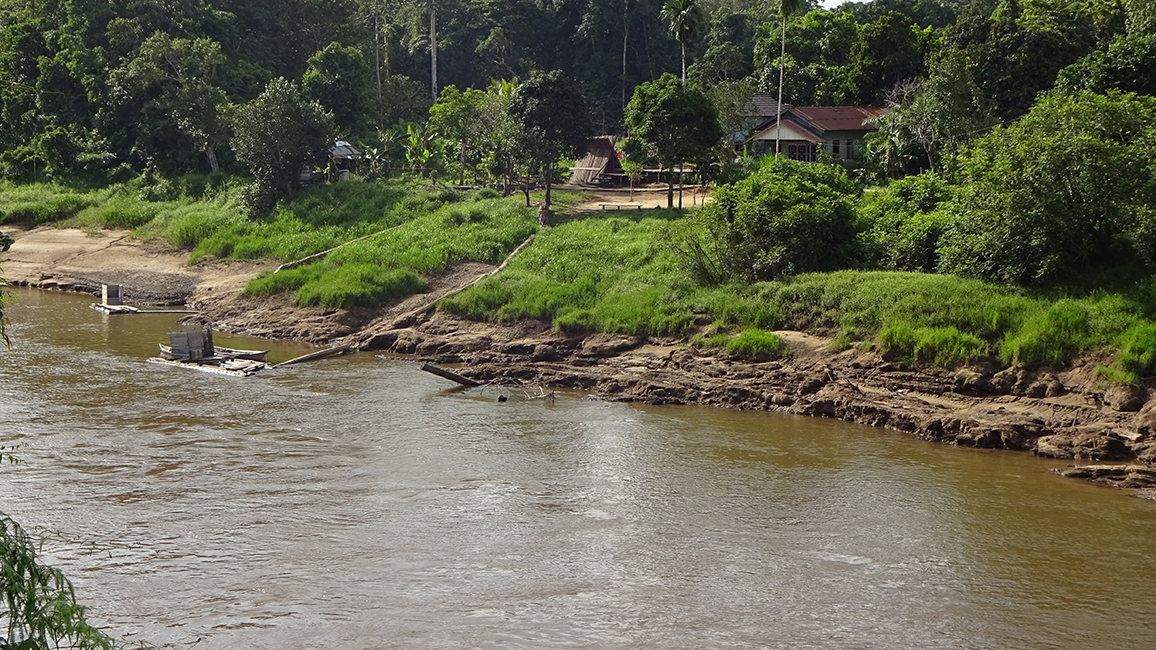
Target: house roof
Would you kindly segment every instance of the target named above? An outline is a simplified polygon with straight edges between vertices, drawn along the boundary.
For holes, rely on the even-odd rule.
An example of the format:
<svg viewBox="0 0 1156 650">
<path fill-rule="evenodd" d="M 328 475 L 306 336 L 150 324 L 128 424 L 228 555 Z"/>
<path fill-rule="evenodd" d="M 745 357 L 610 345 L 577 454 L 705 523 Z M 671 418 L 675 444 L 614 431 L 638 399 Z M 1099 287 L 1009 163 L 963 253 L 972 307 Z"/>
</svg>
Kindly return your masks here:
<svg viewBox="0 0 1156 650">
<path fill-rule="evenodd" d="M 848 130 L 873 130 L 875 128 L 864 124 L 865 120 L 888 111 L 887 109 L 852 106 L 815 106 L 813 107 L 792 107 L 788 109 L 807 120 L 821 131 Z"/>
<path fill-rule="evenodd" d="M 330 152 L 331 158 L 346 158 L 350 159 L 362 157 L 362 151 L 357 146 L 345 141 L 337 140 Z"/>
<path fill-rule="evenodd" d="M 812 133 L 805 126 L 798 123 L 786 114 L 781 122 L 774 120 L 767 121 L 759 131 L 750 137 L 748 141 L 761 140 L 775 140 L 777 130 L 781 139 L 787 141 L 809 141 L 815 143 L 822 143 L 822 138 Z"/>
<path fill-rule="evenodd" d="M 754 117 L 771 117 L 778 114 L 778 103 L 776 99 L 768 95 L 760 93 L 755 93 L 750 100 L 743 112 L 743 116 Z M 790 109 L 789 105 L 783 104 L 783 108 Z"/>
<path fill-rule="evenodd" d="M 586 154 L 576 162 L 571 179 L 571 183 L 585 185 L 593 184 L 599 176 L 605 173 L 621 173 L 622 171 L 617 152 L 614 147 L 616 136 L 606 135 L 588 139 Z"/>
</svg>

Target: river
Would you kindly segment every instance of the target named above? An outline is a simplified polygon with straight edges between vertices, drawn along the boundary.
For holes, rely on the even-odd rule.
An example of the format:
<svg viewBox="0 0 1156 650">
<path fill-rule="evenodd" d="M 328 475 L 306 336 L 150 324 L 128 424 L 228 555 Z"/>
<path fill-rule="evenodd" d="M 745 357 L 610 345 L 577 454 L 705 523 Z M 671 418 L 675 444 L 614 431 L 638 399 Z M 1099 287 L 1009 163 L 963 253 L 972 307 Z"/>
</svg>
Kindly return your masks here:
<svg viewBox="0 0 1156 650">
<path fill-rule="evenodd" d="M 859 425 L 793 416 L 688 407 L 640 407 L 563 394 L 555 400 L 497 399 L 497 389 L 461 391 L 410 362 L 361 354 L 292 366 L 241 380 L 146 363 L 179 315 L 103 315 L 88 308 L 91 297 L 19 290 L 9 312 L 14 350 L 0 353 L 0 444 L 16 447 L 21 463 L 0 467 L 0 507 L 27 527 L 49 532 L 44 555 L 69 575 L 92 620 L 120 640 L 169 648 L 408 648 L 1145 648 L 1156 630 L 1156 504 L 1049 473 L 1063 463 L 1015 453 L 953 448 Z M 310 351 L 303 345 L 216 335 L 218 344 L 270 348 L 274 362 Z"/>
</svg>

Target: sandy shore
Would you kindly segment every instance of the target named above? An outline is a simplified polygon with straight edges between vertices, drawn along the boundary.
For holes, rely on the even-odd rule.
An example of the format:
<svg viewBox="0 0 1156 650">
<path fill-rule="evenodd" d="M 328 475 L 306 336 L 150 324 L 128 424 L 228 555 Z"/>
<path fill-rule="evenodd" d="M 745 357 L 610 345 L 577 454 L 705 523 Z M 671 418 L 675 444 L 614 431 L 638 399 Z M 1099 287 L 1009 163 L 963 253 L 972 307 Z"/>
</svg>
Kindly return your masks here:
<svg viewBox="0 0 1156 650">
<path fill-rule="evenodd" d="M 432 309 L 438 300 L 494 270 L 486 264 L 463 264 L 430 281 L 430 292 L 372 309 L 326 311 L 296 307 L 287 296 L 250 301 L 237 295 L 251 277 L 277 264 L 241 262 L 187 265 L 187 253 L 157 242 L 142 243 L 119 231 L 87 232 L 47 227 L 25 229 L 3 228 L 16 242 L 0 259 L 2 274 L 15 284 L 47 289 L 99 293 L 100 283 L 124 284 L 128 303 L 146 305 L 187 304 L 200 312 L 188 320 L 224 331 L 266 337 L 352 345 L 361 350 L 406 355 L 459 366 L 460 373 L 480 381 L 582 389 L 605 399 L 660 404 L 702 404 L 728 408 L 762 409 L 833 418 L 899 430 L 924 439 L 965 446 L 1026 451 L 1049 457 L 1102 463 L 1069 467 L 1065 474 L 1135 491 L 1139 496 L 1156 497 L 1156 404 L 1143 389 L 1105 388 L 1094 377 L 1095 358 L 1078 361 L 1072 367 L 1031 372 L 982 365 L 951 371 L 906 372 L 878 354 L 854 348 L 832 352 L 830 340 L 797 332 L 778 332 L 791 347 L 788 358 L 760 363 L 745 362 L 717 351 L 695 350 L 679 340 L 599 335 L 561 335 L 539 321 L 497 325 L 460 320 Z"/>
</svg>

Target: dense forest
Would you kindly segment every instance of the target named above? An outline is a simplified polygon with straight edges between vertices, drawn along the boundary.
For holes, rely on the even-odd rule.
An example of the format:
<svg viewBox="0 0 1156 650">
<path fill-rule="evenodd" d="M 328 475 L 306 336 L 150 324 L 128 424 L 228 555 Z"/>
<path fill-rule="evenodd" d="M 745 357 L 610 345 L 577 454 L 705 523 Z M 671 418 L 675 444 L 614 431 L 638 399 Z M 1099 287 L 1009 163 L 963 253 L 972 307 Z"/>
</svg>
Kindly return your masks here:
<svg viewBox="0 0 1156 650">
<path fill-rule="evenodd" d="M 0 174 L 12 180 L 31 181 L 82 176 L 103 180 L 151 169 L 168 175 L 238 168 L 235 136 L 243 109 L 282 78 L 329 113 L 337 136 L 371 146 L 425 127 L 435 97 L 497 88 L 527 80 L 534 72 L 562 71 L 584 98 L 593 132 L 624 133 L 626 107 L 638 85 L 680 70 L 683 45 L 689 83 L 711 96 L 725 119 L 737 96 L 757 90 L 775 94 L 782 62 L 786 104 L 899 106 L 904 119 L 891 126 L 927 156 L 942 157 L 997 124 L 1008 124 L 1030 110 L 1039 92 L 1054 88 L 1154 92 L 1151 4 L 1148 0 L 1040 0 L 974 1 L 892 0 L 845 4 L 830 10 L 789 0 L 782 4 L 719 0 L 679 0 L 687 11 L 677 32 L 657 0 L 426 0 L 176 0 L 6 0 L 0 8 Z M 450 138 L 461 121 L 450 108 L 431 131 Z"/>
</svg>

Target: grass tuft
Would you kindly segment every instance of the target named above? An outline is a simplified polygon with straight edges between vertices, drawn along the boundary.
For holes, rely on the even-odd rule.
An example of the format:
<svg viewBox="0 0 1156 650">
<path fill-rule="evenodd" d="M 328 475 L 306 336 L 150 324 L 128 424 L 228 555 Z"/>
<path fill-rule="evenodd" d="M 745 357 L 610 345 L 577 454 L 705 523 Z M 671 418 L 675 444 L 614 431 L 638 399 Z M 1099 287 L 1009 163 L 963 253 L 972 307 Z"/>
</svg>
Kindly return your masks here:
<svg viewBox="0 0 1156 650">
<path fill-rule="evenodd" d="M 761 329 L 753 328 L 743 332 L 729 341 L 726 347 L 727 353 L 749 360 L 762 361 L 782 356 L 786 348 L 786 344 L 779 336 Z"/>
</svg>

